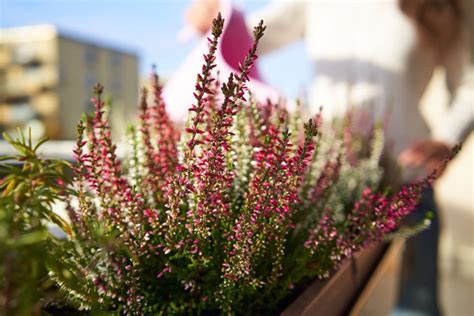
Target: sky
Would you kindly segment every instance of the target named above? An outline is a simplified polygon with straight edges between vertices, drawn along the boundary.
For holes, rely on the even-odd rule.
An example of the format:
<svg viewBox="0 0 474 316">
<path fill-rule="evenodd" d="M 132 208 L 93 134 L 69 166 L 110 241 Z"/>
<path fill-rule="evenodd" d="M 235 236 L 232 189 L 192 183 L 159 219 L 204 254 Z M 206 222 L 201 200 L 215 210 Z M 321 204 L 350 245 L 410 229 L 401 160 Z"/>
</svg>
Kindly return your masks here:
<svg viewBox="0 0 474 316">
<path fill-rule="evenodd" d="M 191 0 L 30 0 L 0 0 L 0 28 L 26 25 L 45 24 L 54 24 L 62 31 L 91 39 L 97 42 L 103 42 L 137 52 L 140 59 L 140 75 L 145 76 L 153 64 L 157 65 L 159 73 L 164 76 L 170 75 L 181 63 L 196 43 L 196 38 L 184 44 L 178 41 L 177 35 L 184 26 L 184 13 Z M 299 42 L 258 59 L 265 81 L 279 89 L 286 97 L 293 98 L 299 96 L 303 90 L 307 88 L 311 77 L 311 69 L 309 61 L 306 57 L 303 43 Z M 267 6 L 270 0 L 241 0 L 235 4 L 247 12 L 251 12 Z"/>
</svg>

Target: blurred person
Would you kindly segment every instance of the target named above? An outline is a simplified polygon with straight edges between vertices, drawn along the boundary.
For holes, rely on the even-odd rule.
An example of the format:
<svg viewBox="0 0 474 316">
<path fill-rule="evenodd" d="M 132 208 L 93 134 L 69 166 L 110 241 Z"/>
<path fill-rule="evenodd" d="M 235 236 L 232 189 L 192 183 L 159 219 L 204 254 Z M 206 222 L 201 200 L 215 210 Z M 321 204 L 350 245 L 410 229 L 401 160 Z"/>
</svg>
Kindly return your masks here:
<svg viewBox="0 0 474 316">
<path fill-rule="evenodd" d="M 341 116 L 351 107 L 369 109 L 374 118 L 384 118 L 387 137 L 391 143 L 391 149 L 404 169 L 403 179 L 410 182 L 423 173 L 428 173 L 439 166 L 454 144 L 462 141 L 473 126 L 473 70 L 464 18 L 465 4 L 472 10 L 472 1 L 442 0 L 383 0 L 379 1 L 316 0 L 312 1 L 275 1 L 262 10 L 246 17 L 249 29 L 263 19 L 268 30 L 260 42 L 259 55 L 263 55 L 300 39 L 304 39 L 307 53 L 313 62 L 314 75 L 309 92 L 309 110 L 313 112 L 323 105 L 325 118 Z M 407 241 L 407 249 L 412 251 L 411 274 L 401 283 L 401 294 L 397 309 L 400 314 L 411 313 L 418 315 L 439 315 L 437 273 L 439 222 L 432 190 L 426 190 L 413 219 L 422 220 L 428 210 L 435 212 L 430 228 Z M 451 106 L 442 122 L 430 130 L 419 109 L 419 102 L 437 66 L 445 67 L 446 83 L 451 96 Z M 203 34 L 209 30 L 213 17 L 217 15 L 221 4 L 219 0 L 201 0 L 193 2 L 186 14 L 186 21 Z"/>
<path fill-rule="evenodd" d="M 315 111 L 323 104 L 326 118 L 344 115 L 349 106 L 370 108 L 377 119 L 388 115 L 387 127 L 388 134 L 394 141 L 394 151 L 397 155 L 412 144 L 416 152 L 436 148 L 443 152 L 441 144 L 452 145 L 462 140 L 465 131 L 472 127 L 472 81 L 465 74 L 469 60 L 468 46 L 464 40 L 461 4 L 455 0 L 384 0 L 380 1 L 316 0 L 312 1 L 276 1 L 264 9 L 249 16 L 247 22 L 249 30 L 262 18 L 268 28 L 259 45 L 259 52 L 261 56 L 303 38 L 315 69 L 309 97 L 310 110 Z M 430 131 L 420 112 L 418 105 L 436 66 L 444 66 L 447 73 L 447 86 L 452 96 L 453 101 L 447 124 L 443 122 Z M 186 14 L 186 20 L 201 33 L 207 32 L 220 7 L 220 0 L 201 0 L 194 2 Z M 426 146 L 420 146 L 419 139 L 438 139 L 437 143 L 429 141 Z"/>
</svg>

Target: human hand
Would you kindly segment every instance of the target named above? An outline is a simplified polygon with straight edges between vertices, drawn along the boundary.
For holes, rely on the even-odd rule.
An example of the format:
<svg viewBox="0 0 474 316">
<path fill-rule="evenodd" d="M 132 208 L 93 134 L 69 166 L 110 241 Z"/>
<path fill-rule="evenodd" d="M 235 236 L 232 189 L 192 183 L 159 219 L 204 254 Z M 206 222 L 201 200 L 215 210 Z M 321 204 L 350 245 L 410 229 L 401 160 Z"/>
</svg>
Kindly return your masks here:
<svg viewBox="0 0 474 316">
<path fill-rule="evenodd" d="M 186 22 L 196 29 L 199 33 L 204 34 L 208 32 L 212 25 L 212 21 L 217 15 L 220 9 L 220 0 L 196 0 L 188 7 L 185 14 L 185 18 Z"/>
<path fill-rule="evenodd" d="M 438 172 L 438 176 L 441 176 L 446 167 L 446 163 L 445 159 L 451 154 L 451 147 L 444 142 L 432 140 L 422 140 L 414 143 L 402 151 L 398 157 L 399 164 L 404 167 L 421 167 L 430 175 L 436 168 Z"/>
</svg>

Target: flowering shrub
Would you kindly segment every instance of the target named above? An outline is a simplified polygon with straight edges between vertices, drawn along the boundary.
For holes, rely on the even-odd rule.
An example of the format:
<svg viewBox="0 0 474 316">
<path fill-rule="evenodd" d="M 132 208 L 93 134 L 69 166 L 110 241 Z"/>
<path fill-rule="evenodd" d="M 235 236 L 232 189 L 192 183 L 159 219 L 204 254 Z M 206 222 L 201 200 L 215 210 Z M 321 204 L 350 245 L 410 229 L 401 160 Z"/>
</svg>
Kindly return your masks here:
<svg viewBox="0 0 474 316">
<path fill-rule="evenodd" d="M 232 74 L 222 85 L 215 78 L 215 53 L 224 20 L 220 16 L 214 21 L 208 51 L 196 83 L 195 102 L 189 110 L 189 120 L 182 135 L 168 118 L 158 78 L 154 73 L 151 81 L 153 102 L 149 104 L 147 90 L 143 90 L 140 102 L 138 127 L 129 129 L 130 154 L 121 161 L 117 156 L 103 99 L 103 86 L 95 86 L 95 114 L 79 122 L 73 180 L 67 205 L 71 228 L 65 240 L 51 239 L 50 256 L 58 258 L 62 265 L 48 264 L 49 274 L 61 291 L 63 299 L 55 302 L 80 309 L 121 314 L 141 314 L 214 313 L 247 314 L 275 312 L 281 299 L 307 278 L 326 277 L 345 259 L 368 244 L 395 230 L 403 218 L 415 207 L 422 188 L 430 184 L 434 176 L 406 187 L 391 196 L 377 192 L 382 174 L 379 161 L 383 146 L 383 131 L 375 126 L 362 132 L 356 127 L 357 119 L 349 118 L 338 128 L 324 130 L 320 113 L 302 125 L 299 113 L 289 113 L 282 105 L 256 102 L 246 94 L 249 72 L 256 58 L 257 45 L 266 28 L 260 23 L 254 30 L 255 42 L 236 74 Z"/>
</svg>

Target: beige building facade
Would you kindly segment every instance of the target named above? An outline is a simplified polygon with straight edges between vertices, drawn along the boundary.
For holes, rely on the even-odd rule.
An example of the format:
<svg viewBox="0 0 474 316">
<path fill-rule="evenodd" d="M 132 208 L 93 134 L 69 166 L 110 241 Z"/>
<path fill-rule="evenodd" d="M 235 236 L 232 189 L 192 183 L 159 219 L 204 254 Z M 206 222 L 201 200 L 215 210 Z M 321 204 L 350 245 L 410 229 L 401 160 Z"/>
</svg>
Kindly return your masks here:
<svg viewBox="0 0 474 316">
<path fill-rule="evenodd" d="M 111 97 L 112 103 L 110 114 L 114 135 L 123 134 L 124 127 L 135 114 L 138 96 L 138 58 L 136 53 L 62 32 L 52 25 L 41 25 L 4 29 L 0 30 L 0 130 L 11 131 L 17 127 L 24 128 L 31 127 L 34 135 L 43 135 L 53 139 L 74 139 L 77 122 L 83 113 L 93 111 L 93 106 L 90 101 L 93 86 L 100 81 L 105 87 L 106 95 Z"/>
</svg>

